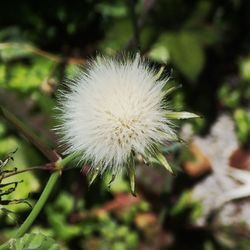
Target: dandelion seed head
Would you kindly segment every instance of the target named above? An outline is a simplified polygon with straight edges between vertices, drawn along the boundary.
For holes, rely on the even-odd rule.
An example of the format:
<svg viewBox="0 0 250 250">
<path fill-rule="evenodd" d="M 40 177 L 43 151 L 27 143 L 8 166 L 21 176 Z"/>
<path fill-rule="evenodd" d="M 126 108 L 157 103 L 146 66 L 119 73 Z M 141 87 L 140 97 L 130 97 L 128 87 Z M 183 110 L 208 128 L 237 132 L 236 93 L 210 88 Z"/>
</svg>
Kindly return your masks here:
<svg viewBox="0 0 250 250">
<path fill-rule="evenodd" d="M 91 162 L 92 168 L 100 166 L 102 172 L 109 169 L 114 174 L 124 168 L 131 154 L 137 153 L 143 156 L 154 147 L 155 144 L 162 144 L 165 140 L 170 141 L 176 136 L 170 122 L 165 116 L 166 110 L 165 105 L 163 88 L 167 79 L 157 80 L 155 71 L 144 61 L 138 57 L 137 58 L 120 60 L 108 58 L 99 58 L 90 62 L 86 70 L 80 72 L 74 80 L 69 82 L 70 91 L 61 93 L 60 101 L 61 117 L 62 123 L 58 129 L 63 135 L 62 141 L 69 146 L 65 153 L 82 152 L 85 158 Z"/>
</svg>

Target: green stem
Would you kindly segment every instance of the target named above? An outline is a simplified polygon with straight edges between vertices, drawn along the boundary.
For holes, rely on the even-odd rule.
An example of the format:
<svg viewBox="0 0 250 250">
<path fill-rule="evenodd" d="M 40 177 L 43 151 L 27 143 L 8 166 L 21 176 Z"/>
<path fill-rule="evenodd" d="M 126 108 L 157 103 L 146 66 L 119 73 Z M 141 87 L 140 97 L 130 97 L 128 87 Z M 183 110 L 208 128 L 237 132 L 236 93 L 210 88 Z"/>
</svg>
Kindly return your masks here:
<svg viewBox="0 0 250 250">
<path fill-rule="evenodd" d="M 28 230 L 31 226 L 43 207 L 47 200 L 57 181 L 60 175 L 60 170 L 64 168 L 70 162 L 77 157 L 77 154 L 72 154 L 63 159 L 58 160 L 55 164 L 55 170 L 56 170 L 50 177 L 39 199 L 33 208 L 31 212 L 19 229 L 17 231 L 13 237 L 14 238 L 18 238 L 23 236 Z M 8 249 L 7 248 L 10 242 L 7 242 L 0 246 L 0 250 Z"/>
<path fill-rule="evenodd" d="M 54 186 L 57 181 L 60 174 L 60 172 L 59 171 L 55 171 L 50 177 L 45 188 L 42 193 L 39 199 L 32 210 L 28 217 L 27 217 L 25 221 L 17 231 L 14 236 L 14 238 L 18 238 L 24 235 L 27 230 L 29 229 L 33 222 L 40 212 L 47 200 Z"/>
</svg>

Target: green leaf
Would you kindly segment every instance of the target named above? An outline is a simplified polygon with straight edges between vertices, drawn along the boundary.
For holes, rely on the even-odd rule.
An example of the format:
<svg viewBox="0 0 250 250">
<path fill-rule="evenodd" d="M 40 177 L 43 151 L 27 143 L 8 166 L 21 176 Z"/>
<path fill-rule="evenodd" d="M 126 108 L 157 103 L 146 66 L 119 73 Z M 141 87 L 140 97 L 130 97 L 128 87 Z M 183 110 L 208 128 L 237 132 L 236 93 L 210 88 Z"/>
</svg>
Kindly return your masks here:
<svg viewBox="0 0 250 250">
<path fill-rule="evenodd" d="M 117 3 L 113 2 L 115 3 L 100 3 L 96 5 L 96 9 L 104 16 L 113 17 L 117 18 L 126 17 L 127 13 L 127 9 L 125 4 Z"/>
<path fill-rule="evenodd" d="M 248 112 L 243 109 L 239 109 L 241 108 L 237 109 L 236 109 L 234 113 L 234 118 L 236 122 L 236 129 L 238 137 L 241 143 L 244 144 L 249 142 L 250 130 L 250 116 L 249 112 Z"/>
<path fill-rule="evenodd" d="M 16 63 L 13 67 L 9 68 L 9 75 L 7 80 L 6 78 L 8 88 L 13 89 L 24 92 L 26 92 L 33 89 L 37 89 L 50 74 L 54 63 L 46 58 L 42 58 L 37 56 L 32 58 L 32 65 L 28 66 L 20 62 Z"/>
<path fill-rule="evenodd" d="M 44 82 L 46 80 L 50 77 L 54 79 L 54 75 L 53 71 L 55 64 L 55 62 L 47 59 L 38 55 L 33 55 L 28 58 L 29 64 L 25 64 L 20 60 L 15 59 L 15 60 L 11 65 L 7 64 L 0 65 L 0 86 L 4 86 L 5 88 L 18 91 L 24 93 L 28 93 L 33 90 L 37 90 Z M 0 47 L 0 57 L 2 52 Z M 1 42 L 0 45 L 1 48 Z"/>
<path fill-rule="evenodd" d="M 170 58 L 169 51 L 166 47 L 165 45 L 159 44 L 155 44 L 151 50 L 148 55 L 149 58 L 158 62 L 162 63 L 166 63 L 168 62 Z"/>
<path fill-rule="evenodd" d="M 192 194 L 190 191 L 186 191 L 184 192 L 183 192 L 176 203 L 171 210 L 170 213 L 173 216 L 179 216 L 189 210 L 190 212 L 190 217 L 191 221 L 197 221 L 202 215 L 204 213 L 202 205 L 200 202 L 192 199 Z"/>
<path fill-rule="evenodd" d="M 114 23 L 106 33 L 106 35 L 99 45 L 99 49 L 101 49 L 104 53 L 111 54 L 112 54 L 122 49 L 127 45 L 129 41 L 132 36 L 132 29 L 130 21 L 126 19 L 119 19 L 119 21 Z"/>
<path fill-rule="evenodd" d="M 37 234 L 31 233 L 33 234 L 26 234 L 22 237 L 18 239 L 11 239 L 10 242 L 10 248 L 8 249 L 15 250 L 58 250 L 60 249 L 59 246 L 53 239 L 42 234 Z"/>
<path fill-rule="evenodd" d="M 25 57 L 30 56 L 31 53 L 26 48 L 30 46 L 30 44 L 20 42 L 22 43 L 0 43 L 0 57 L 5 61 L 10 60 L 17 59 Z"/>
<path fill-rule="evenodd" d="M 248 57 L 249 58 L 244 58 L 240 63 L 240 71 L 242 78 L 246 81 L 250 81 L 250 58 Z"/>
<path fill-rule="evenodd" d="M 158 43 L 157 41 L 158 46 L 165 46 L 169 52 L 171 61 L 175 64 L 182 73 L 191 81 L 195 81 L 199 75 L 204 65 L 205 57 L 201 41 L 191 32 L 182 32 L 184 31 L 176 33 L 166 33 L 160 36 Z"/>
<path fill-rule="evenodd" d="M 192 201 L 192 197 L 190 192 L 188 191 L 186 191 L 182 193 L 179 199 L 171 210 L 171 214 L 172 216 L 179 215 L 185 211 L 185 210 L 189 208 Z"/>
<path fill-rule="evenodd" d="M 187 112 L 167 112 L 166 114 L 166 118 L 171 119 L 186 119 L 195 118 L 199 118 L 199 116 L 193 113 Z"/>
<path fill-rule="evenodd" d="M 54 237 L 59 238 L 66 241 L 78 236 L 82 236 L 82 225 L 78 224 L 73 224 L 68 221 L 69 215 L 73 212 L 74 206 L 74 201 L 73 197 L 69 194 L 63 191 L 62 191 L 54 202 L 47 205 L 45 209 L 47 217 L 49 223 L 49 227 L 54 233 Z"/>
</svg>

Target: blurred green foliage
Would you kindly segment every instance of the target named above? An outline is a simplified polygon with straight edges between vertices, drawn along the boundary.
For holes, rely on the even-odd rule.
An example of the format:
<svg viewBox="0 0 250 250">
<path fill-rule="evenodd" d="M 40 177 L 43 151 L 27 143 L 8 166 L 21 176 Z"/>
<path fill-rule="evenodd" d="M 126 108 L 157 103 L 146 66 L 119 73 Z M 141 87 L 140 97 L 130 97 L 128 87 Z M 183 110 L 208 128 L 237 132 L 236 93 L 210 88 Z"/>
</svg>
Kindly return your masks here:
<svg viewBox="0 0 250 250">
<path fill-rule="evenodd" d="M 42 250 L 57 250 L 61 249 L 59 247 L 54 240 L 48 237 L 41 234 L 25 234 L 22 238 L 15 240 L 11 243 L 11 250 L 20 250 L 24 249 L 29 250 L 33 250 L 37 249 Z"/>
<path fill-rule="evenodd" d="M 249 148 L 250 134 L 250 36 L 250 1 L 240 0 L 227 0 L 223 1 L 209 0 L 157 0 L 66 1 L 29 1 L 2 1 L 0 14 L 0 104 L 7 108 L 28 124 L 47 145 L 55 147 L 56 143 L 55 135 L 49 130 L 56 122 L 54 108 L 56 100 L 54 90 L 65 87 L 60 85 L 65 76 L 73 75 L 78 61 L 99 54 L 115 55 L 123 51 L 135 51 L 140 47 L 142 53 L 156 66 L 166 65 L 165 75 L 170 75 L 170 80 L 180 83 L 184 86 L 171 100 L 176 109 L 188 109 L 201 114 L 205 119 L 192 122 L 196 133 L 207 133 L 219 113 L 228 112 L 234 119 L 240 144 Z M 195 230 L 187 229 L 195 218 L 203 211 L 200 205 L 192 202 L 188 190 L 191 183 L 180 174 L 176 177 L 167 176 L 155 168 L 143 173 L 138 165 L 138 187 L 141 201 L 135 204 L 128 199 L 128 208 L 122 204 L 115 209 L 106 211 L 105 206 L 111 202 L 118 203 L 117 196 L 129 193 L 129 188 L 123 177 L 116 180 L 109 190 L 105 189 L 111 177 L 99 179 L 88 189 L 86 178 L 76 169 L 63 173 L 62 180 L 32 229 L 33 232 L 51 236 L 58 242 L 60 249 L 144 249 L 145 245 L 150 249 L 198 249 L 210 250 L 227 249 L 247 250 L 249 245 L 245 241 L 232 238 L 238 244 L 228 246 L 220 240 L 215 240 L 213 228 L 208 232 L 204 229 L 202 237 L 197 237 Z M 20 135 L 16 129 L 1 117 L 0 122 L 0 160 L 18 147 L 13 162 L 9 162 L 8 169 L 16 167 L 20 170 L 28 167 L 46 163 L 45 157 Z M 24 180 L 6 199 L 28 198 L 32 205 L 48 178 L 49 172 L 27 172 L 10 178 L 9 181 Z M 14 214 L 14 220 L 0 212 L 0 242 L 6 240 L 10 234 L 11 227 L 25 219 L 30 209 L 26 204 L 7 206 Z M 12 249 L 57 249 L 53 240 L 39 234 L 30 234 L 15 242 Z M 157 219 L 157 223 L 140 227 L 137 222 L 139 215 L 148 213 Z M 175 147 L 172 153 L 176 163 L 176 168 L 180 169 L 180 147 Z M 93 212 L 102 207 L 106 212 L 100 214 Z M 137 28 L 133 23 L 133 18 L 138 22 Z M 23 244 L 28 244 L 31 248 L 24 248 Z M 145 180 L 150 184 L 144 186 Z M 154 228 L 156 233 L 151 233 Z"/>
</svg>

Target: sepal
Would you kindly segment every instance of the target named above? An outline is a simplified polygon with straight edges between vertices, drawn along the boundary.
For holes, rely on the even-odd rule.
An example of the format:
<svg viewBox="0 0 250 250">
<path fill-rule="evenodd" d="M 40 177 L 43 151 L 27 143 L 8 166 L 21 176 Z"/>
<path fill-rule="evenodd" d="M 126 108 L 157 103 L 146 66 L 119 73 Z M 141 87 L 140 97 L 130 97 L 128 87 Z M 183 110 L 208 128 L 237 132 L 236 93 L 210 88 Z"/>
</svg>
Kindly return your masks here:
<svg viewBox="0 0 250 250">
<path fill-rule="evenodd" d="M 170 112 L 166 112 L 165 116 L 167 117 L 165 118 L 172 119 L 187 119 L 193 118 L 197 118 L 201 117 L 196 114 L 188 112 L 176 112 L 168 111 Z"/>
<path fill-rule="evenodd" d="M 131 192 L 133 196 L 136 196 L 135 189 L 135 161 L 133 157 L 131 156 L 128 162 L 128 174 L 130 186 Z"/>
</svg>

